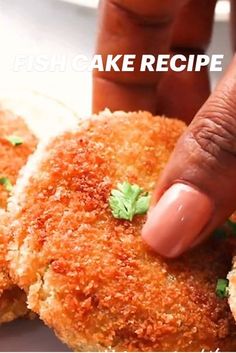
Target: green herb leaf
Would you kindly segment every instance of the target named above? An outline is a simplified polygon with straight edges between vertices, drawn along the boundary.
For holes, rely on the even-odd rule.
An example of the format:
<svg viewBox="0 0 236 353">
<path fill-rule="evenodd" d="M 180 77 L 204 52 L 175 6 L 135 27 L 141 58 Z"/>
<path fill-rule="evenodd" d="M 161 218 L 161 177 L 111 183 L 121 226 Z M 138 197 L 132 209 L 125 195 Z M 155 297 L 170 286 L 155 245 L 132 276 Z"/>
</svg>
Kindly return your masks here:
<svg viewBox="0 0 236 353">
<path fill-rule="evenodd" d="M 229 228 L 231 232 L 232 235 L 235 236 L 236 236 L 236 223 L 229 219 L 228 219 L 226 223 L 226 224 Z"/>
<path fill-rule="evenodd" d="M 139 215 L 147 213 L 149 207 L 150 199 L 150 195 L 143 192 L 142 188 L 135 184 L 131 184 L 127 182 L 117 184 L 117 189 L 112 190 L 109 199 L 109 204 L 111 208 L 113 216 L 119 219 L 123 219 L 131 221 L 135 215 Z"/>
<path fill-rule="evenodd" d="M 227 233 L 224 227 L 220 227 L 216 229 L 213 233 L 213 237 L 216 239 L 227 239 Z"/>
<path fill-rule="evenodd" d="M 216 287 L 216 294 L 218 297 L 224 299 L 222 298 L 227 298 L 229 294 L 228 292 L 228 288 L 229 282 L 227 279 L 218 279 Z"/>
<path fill-rule="evenodd" d="M 228 219 L 223 226 L 220 227 L 216 229 L 213 233 L 214 238 L 219 239 L 226 239 L 231 236 L 236 237 L 236 223 L 234 222 L 230 219 Z"/>
<path fill-rule="evenodd" d="M 142 196 L 140 196 L 136 203 L 135 212 L 135 214 L 140 214 L 138 215 L 146 214 L 147 211 L 149 206 L 150 198 L 149 194 L 147 193 L 146 193 Z"/>
<path fill-rule="evenodd" d="M 9 192 L 11 192 L 13 190 L 13 186 L 9 178 L 5 177 L 1 177 L 0 180 L 0 185 L 4 185 L 5 189 Z"/>
<path fill-rule="evenodd" d="M 5 138 L 14 146 L 18 146 L 22 144 L 23 144 L 23 139 L 21 137 L 13 135 L 10 135 Z"/>
</svg>

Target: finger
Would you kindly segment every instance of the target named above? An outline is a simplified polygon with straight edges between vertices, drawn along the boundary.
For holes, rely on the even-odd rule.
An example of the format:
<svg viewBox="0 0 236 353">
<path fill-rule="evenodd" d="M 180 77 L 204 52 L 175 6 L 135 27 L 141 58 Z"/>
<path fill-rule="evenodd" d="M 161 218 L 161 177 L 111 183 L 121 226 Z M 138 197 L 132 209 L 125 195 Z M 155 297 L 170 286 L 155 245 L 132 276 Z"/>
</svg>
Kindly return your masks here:
<svg viewBox="0 0 236 353">
<path fill-rule="evenodd" d="M 236 77 L 236 55 L 226 74 L 213 93 L 196 116 L 178 143 L 157 187 L 154 197 L 154 206 L 143 229 L 143 239 L 158 252 L 163 255 L 170 257 L 178 256 L 199 239 L 202 240 L 221 224 L 232 214 L 236 207 Z"/>
<path fill-rule="evenodd" d="M 154 113 L 156 109 L 156 84 L 160 76 L 157 72 L 140 72 L 139 70 L 142 54 L 151 54 L 156 56 L 160 53 L 165 53 L 169 51 L 171 40 L 171 31 L 175 16 L 184 0 L 149 0 L 145 1 L 141 0 L 102 0 L 100 7 L 100 18 L 96 52 L 105 58 L 109 54 L 113 55 L 120 54 L 137 54 L 135 72 L 102 72 L 94 71 L 93 92 L 93 109 L 96 113 L 108 106 L 111 110 L 117 110 L 121 109 L 129 111 L 140 109 L 148 110 Z"/>
<path fill-rule="evenodd" d="M 231 0 L 231 28 L 232 42 L 232 46 L 234 51 L 236 51 L 236 5 L 235 0 Z"/>
<path fill-rule="evenodd" d="M 180 73 L 176 72 L 170 71 L 164 76 L 157 88 L 157 108 L 156 115 L 164 115 L 170 117 L 177 117 L 182 120 L 188 125 L 192 120 L 196 113 L 205 102 L 209 96 L 210 92 L 210 87 L 209 76 L 207 68 L 202 68 L 200 72 L 192 72 L 184 71 Z"/>
<path fill-rule="evenodd" d="M 210 93 L 210 88 L 209 77 L 207 68 L 203 68 L 200 72 L 189 72 L 186 70 L 181 73 L 170 71 L 162 77 L 161 81 L 157 89 L 157 114 L 163 114 L 170 117 L 177 117 L 189 124 L 197 112 L 207 99 Z M 173 53 L 184 54 L 187 58 L 191 54 L 201 54 L 205 53 L 209 45 L 212 34 L 214 15 L 216 0 L 190 0 L 181 10 L 175 21 L 171 48 Z"/>
</svg>

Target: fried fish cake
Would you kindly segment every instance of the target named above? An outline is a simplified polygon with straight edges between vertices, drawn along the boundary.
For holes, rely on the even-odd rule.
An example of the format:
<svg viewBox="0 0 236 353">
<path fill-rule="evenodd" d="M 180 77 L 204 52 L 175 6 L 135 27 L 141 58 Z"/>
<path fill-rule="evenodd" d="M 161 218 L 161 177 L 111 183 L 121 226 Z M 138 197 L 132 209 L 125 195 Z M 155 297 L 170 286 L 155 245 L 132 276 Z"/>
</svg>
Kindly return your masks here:
<svg viewBox="0 0 236 353">
<path fill-rule="evenodd" d="M 67 132 L 55 138 L 44 146 L 40 146 L 23 171 L 9 205 L 11 221 L 9 232 L 14 239 L 9 256 L 11 274 L 20 287 L 26 291 L 30 308 L 36 312 L 46 324 L 53 328 L 58 336 L 74 350 L 157 351 L 190 351 L 213 350 L 236 351 L 236 328 L 226 299 L 219 299 L 214 292 L 218 277 L 224 278 L 230 266 L 230 252 L 226 244 L 213 240 L 176 260 L 166 260 L 155 254 L 143 243 L 140 233 L 147 216 L 138 214 L 131 222 L 113 217 L 108 200 L 112 189 L 116 188 L 118 183 L 126 181 L 138 185 L 148 192 L 152 192 L 155 184 L 185 126 L 182 122 L 154 116 L 144 112 L 128 113 L 105 111 L 80 126 L 77 131 Z"/>
<path fill-rule="evenodd" d="M 8 198 L 10 194 L 12 186 L 15 184 L 19 171 L 26 162 L 29 156 L 34 150 L 37 143 L 36 139 L 25 124 L 21 118 L 6 110 L 0 110 L 0 210 L 0 292 L 0 324 L 4 322 L 10 321 L 17 317 L 26 315 L 28 311 L 25 302 L 26 297 L 25 293 L 13 284 L 8 274 L 8 266 L 6 257 L 8 242 L 8 236 L 4 232 L 3 226 L 5 217 L 5 210 Z"/>
<path fill-rule="evenodd" d="M 15 115 L 9 111 L 0 110 L 0 178 L 7 178 L 12 185 L 14 185 L 18 176 L 20 170 L 26 162 L 29 156 L 35 149 L 37 142 L 35 137 L 30 131 L 26 125 L 23 119 Z M 7 200 L 9 196 L 9 191 L 4 184 L 0 183 L 0 208 L 6 209 Z"/>
</svg>

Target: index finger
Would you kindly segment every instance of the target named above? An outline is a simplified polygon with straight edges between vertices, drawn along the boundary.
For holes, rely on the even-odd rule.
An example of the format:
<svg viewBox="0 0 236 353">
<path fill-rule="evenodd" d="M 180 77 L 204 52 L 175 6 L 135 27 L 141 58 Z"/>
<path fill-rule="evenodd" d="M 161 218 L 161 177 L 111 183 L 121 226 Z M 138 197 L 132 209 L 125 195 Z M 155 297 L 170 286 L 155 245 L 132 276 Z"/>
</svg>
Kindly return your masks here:
<svg viewBox="0 0 236 353">
<path fill-rule="evenodd" d="M 109 104 L 109 108 L 112 110 L 120 109 L 119 102 L 122 102 L 122 109 L 129 111 L 135 110 L 139 101 L 139 109 L 151 111 L 155 114 L 156 104 L 156 84 L 161 74 L 152 72 L 139 72 L 137 69 L 143 54 L 151 54 L 156 56 L 160 53 L 168 53 L 171 41 L 171 30 L 176 15 L 181 6 L 187 0 L 134 0 L 102 0 L 100 6 L 100 18 L 96 52 L 105 58 L 109 54 L 115 55 L 120 54 L 136 54 L 136 66 L 134 72 L 102 72 L 94 71 L 93 94 L 93 110 L 97 112 L 103 109 Z"/>
</svg>

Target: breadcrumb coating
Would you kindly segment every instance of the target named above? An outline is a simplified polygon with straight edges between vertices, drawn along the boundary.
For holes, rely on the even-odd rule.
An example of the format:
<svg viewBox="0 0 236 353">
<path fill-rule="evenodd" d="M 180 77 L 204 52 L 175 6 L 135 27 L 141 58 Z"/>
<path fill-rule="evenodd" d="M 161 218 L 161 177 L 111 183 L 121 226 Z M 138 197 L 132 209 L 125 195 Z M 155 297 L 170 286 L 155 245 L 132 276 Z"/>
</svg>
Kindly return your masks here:
<svg viewBox="0 0 236 353">
<path fill-rule="evenodd" d="M 0 177 L 5 177 L 9 179 L 14 186 L 20 169 L 26 162 L 30 154 L 34 151 L 37 142 L 35 138 L 29 130 L 22 119 L 8 111 L 0 110 Z M 6 216 L 4 210 L 6 207 L 7 201 L 9 194 L 4 185 L 0 185 L 0 324 L 4 322 L 13 320 L 17 317 L 26 315 L 28 311 L 25 304 L 26 297 L 24 292 L 15 286 L 12 282 L 8 274 L 8 265 L 6 259 L 6 255 L 8 243 L 8 236 L 5 234 L 3 224 Z M 21 137 L 23 142 L 22 145 L 14 146 L 8 141 L 8 137 L 13 135 Z"/>
<path fill-rule="evenodd" d="M 158 351 L 190 351 L 213 350 L 236 351 L 236 328 L 226 300 L 216 298 L 215 287 L 217 279 L 225 277 L 230 266 L 230 251 L 226 243 L 215 239 L 176 260 L 166 260 L 155 254 L 143 243 L 140 234 L 147 216 L 136 216 L 132 222 L 114 219 L 108 204 L 108 198 L 112 189 L 120 182 L 127 181 L 137 184 L 146 191 L 152 192 L 155 184 L 185 126 L 181 121 L 159 117 L 154 117 L 148 113 L 110 113 L 106 111 L 97 117 L 93 117 L 74 132 L 66 132 L 38 150 L 26 167 L 9 204 L 12 219 L 9 231 L 14 240 L 10 249 L 11 274 L 20 287 L 27 291 L 30 308 L 39 314 L 46 324 L 53 328 L 58 336 L 75 350 Z"/>
<path fill-rule="evenodd" d="M 29 130 L 22 118 L 16 116 L 9 111 L 0 110 L 0 177 L 5 177 L 9 178 L 12 184 L 14 185 L 16 181 L 19 171 L 23 166 L 26 162 L 30 154 L 35 150 L 36 144 L 36 139 L 32 133 Z M 0 185 L 0 208 L 6 208 L 7 200 L 9 196 L 9 192 L 6 190 L 4 185 Z M 21 137 L 23 142 L 20 146 L 14 146 L 9 142 L 7 138 L 11 135 Z"/>
</svg>

